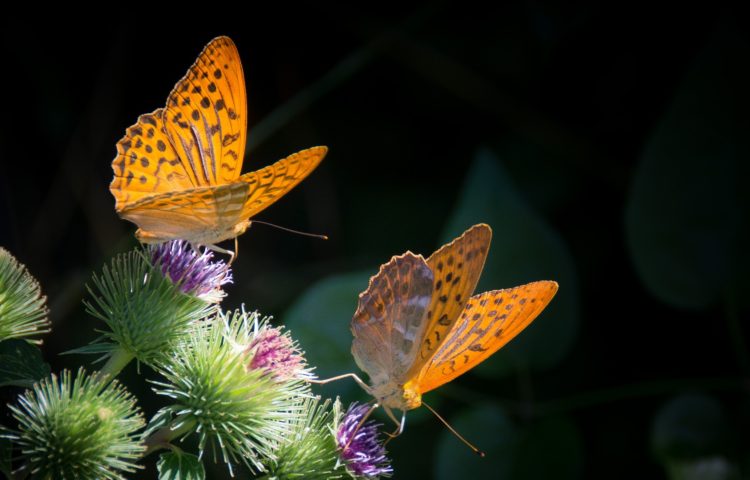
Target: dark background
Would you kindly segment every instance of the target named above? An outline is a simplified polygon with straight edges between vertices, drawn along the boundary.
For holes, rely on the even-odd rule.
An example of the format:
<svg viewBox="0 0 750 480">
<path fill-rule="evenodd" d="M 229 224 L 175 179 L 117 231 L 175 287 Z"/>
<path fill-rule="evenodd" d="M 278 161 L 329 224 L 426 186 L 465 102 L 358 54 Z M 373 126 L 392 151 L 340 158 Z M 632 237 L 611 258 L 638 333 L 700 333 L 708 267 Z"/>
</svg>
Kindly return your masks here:
<svg viewBox="0 0 750 480">
<path fill-rule="evenodd" d="M 359 293 L 380 264 L 408 249 L 427 255 L 475 222 L 484 221 L 494 227 L 493 249 L 479 289 L 486 290 L 547 278 L 560 282 L 560 292 L 548 310 L 510 346 L 480 368 L 429 395 L 426 399 L 490 455 L 476 459 L 423 409 L 409 413 L 405 435 L 390 444 L 397 478 L 452 478 L 468 474 L 518 478 L 710 478 L 750 477 L 748 374 L 748 160 L 750 49 L 746 12 L 724 6 L 606 10 L 592 3 L 514 2 L 492 8 L 445 1 L 437 5 L 351 10 L 310 4 L 273 10 L 246 5 L 244 14 L 216 3 L 200 13 L 186 7 L 162 16 L 144 4 L 122 5 L 118 14 L 98 19 L 6 15 L 0 22 L 3 88 L 0 97 L 0 241 L 38 278 L 49 299 L 53 328 L 42 348 L 54 370 L 76 367 L 90 358 L 57 355 L 93 340 L 98 325 L 83 312 L 84 285 L 109 257 L 135 246 L 134 226 L 117 218 L 108 188 L 116 142 L 139 115 L 163 105 L 169 91 L 212 37 L 227 34 L 237 43 L 249 88 L 249 153 L 243 170 L 257 169 L 304 147 L 328 144 L 330 153 L 310 178 L 257 218 L 289 227 L 330 235 L 324 242 L 254 225 L 242 238 L 226 306 L 257 309 L 287 323 L 323 376 L 357 370 L 348 352 L 348 323 Z M 130 367 L 123 376 L 150 413 L 160 405 L 143 380 L 155 374 Z M 315 390 L 348 401 L 367 398 L 355 388 L 332 386 Z"/>
</svg>

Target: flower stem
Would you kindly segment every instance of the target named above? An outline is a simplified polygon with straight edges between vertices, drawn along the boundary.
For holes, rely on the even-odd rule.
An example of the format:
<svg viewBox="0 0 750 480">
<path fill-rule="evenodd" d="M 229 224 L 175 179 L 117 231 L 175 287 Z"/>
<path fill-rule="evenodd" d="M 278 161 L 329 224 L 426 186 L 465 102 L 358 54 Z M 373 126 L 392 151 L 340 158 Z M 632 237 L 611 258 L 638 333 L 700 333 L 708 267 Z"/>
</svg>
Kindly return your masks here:
<svg viewBox="0 0 750 480">
<path fill-rule="evenodd" d="M 146 450 L 143 455 L 143 458 L 154 452 L 163 449 L 170 448 L 170 441 L 193 429 L 195 421 L 185 421 L 180 427 L 175 429 L 170 426 L 165 427 L 158 430 L 145 439 L 144 443 L 146 447 Z"/>
<path fill-rule="evenodd" d="M 127 351 L 120 346 L 118 349 L 114 351 L 100 372 L 102 374 L 110 376 L 112 378 L 116 377 L 119 373 L 134 357 L 134 356 L 131 352 Z"/>
</svg>

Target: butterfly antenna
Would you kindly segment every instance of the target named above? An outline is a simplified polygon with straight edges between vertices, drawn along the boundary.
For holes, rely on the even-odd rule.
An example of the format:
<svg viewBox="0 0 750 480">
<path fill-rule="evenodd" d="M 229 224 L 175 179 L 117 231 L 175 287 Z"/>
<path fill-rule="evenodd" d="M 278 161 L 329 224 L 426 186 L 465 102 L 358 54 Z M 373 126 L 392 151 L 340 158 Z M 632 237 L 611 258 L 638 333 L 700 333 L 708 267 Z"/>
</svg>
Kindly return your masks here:
<svg viewBox="0 0 750 480">
<path fill-rule="evenodd" d="M 272 227 L 285 231 L 295 234 L 316 238 L 324 240 L 328 240 L 328 236 L 324 235 L 310 233 L 306 232 L 302 232 L 263 221 L 256 220 L 252 220 L 251 223 L 255 223 Z"/>
<path fill-rule="evenodd" d="M 468 441 L 461 435 L 444 419 L 431 407 L 427 404 L 423 402 L 421 403 L 436 416 L 452 433 L 471 449 L 475 453 L 481 457 L 485 457 L 485 453 L 476 447 Z"/>
</svg>

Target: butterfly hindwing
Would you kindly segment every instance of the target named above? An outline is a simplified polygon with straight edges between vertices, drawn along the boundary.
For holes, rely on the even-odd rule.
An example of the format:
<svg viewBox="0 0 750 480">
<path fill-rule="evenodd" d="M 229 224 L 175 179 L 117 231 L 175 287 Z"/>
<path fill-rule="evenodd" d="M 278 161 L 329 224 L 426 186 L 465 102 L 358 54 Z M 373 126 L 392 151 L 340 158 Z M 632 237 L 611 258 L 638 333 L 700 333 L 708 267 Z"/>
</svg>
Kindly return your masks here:
<svg viewBox="0 0 750 480">
<path fill-rule="evenodd" d="M 305 178 L 315 169 L 325 156 L 327 152 L 327 147 L 319 146 L 300 151 L 273 164 L 260 170 L 242 175 L 239 179 L 249 186 L 250 192 L 242 214 L 243 219 L 252 217 L 272 204 L 288 192 Z"/>
<path fill-rule="evenodd" d="M 120 213 L 122 217 L 137 224 L 146 235 L 155 238 L 185 238 L 185 232 L 196 232 L 186 240 L 197 243 L 201 243 L 198 239 L 200 235 L 208 235 L 212 232 L 221 231 L 234 225 L 239 221 L 248 196 L 248 186 L 242 182 L 212 187 L 204 187 L 178 192 L 169 192 L 144 199 L 129 206 Z"/>
<path fill-rule="evenodd" d="M 553 281 L 540 281 L 513 288 L 486 292 L 472 297 L 467 303 L 458 321 L 454 324 L 441 347 L 424 367 L 418 377 L 420 391 L 424 393 L 452 380 L 474 367 L 486 359 L 511 340 L 535 319 L 553 298 L 559 286 Z"/>
<path fill-rule="evenodd" d="M 238 52 L 232 40 L 226 37 L 217 37 L 207 45 L 187 73 L 176 85 L 168 98 L 164 114 L 167 133 L 193 183 L 197 186 L 231 183 L 240 176 L 245 151 L 247 120 L 246 91 L 242 67 Z"/>
<path fill-rule="evenodd" d="M 369 375 L 372 384 L 380 384 L 390 381 L 400 381 L 412 365 L 418 353 L 421 339 L 424 333 L 426 312 L 432 294 L 433 284 L 433 275 L 422 256 L 408 252 L 403 255 L 394 257 L 387 263 L 382 266 L 378 274 L 372 277 L 367 290 L 360 294 L 358 306 L 351 323 L 351 328 L 354 338 L 352 346 L 352 353 L 358 366 Z"/>
<path fill-rule="evenodd" d="M 468 299 L 473 293 L 481 274 L 489 248 L 492 235 L 491 228 L 485 224 L 478 224 L 465 231 L 461 236 L 438 250 L 427 259 L 427 263 L 434 275 L 434 291 L 428 311 L 428 324 L 419 359 L 413 371 L 421 368 L 445 341 L 447 333 L 457 319 Z"/>
</svg>

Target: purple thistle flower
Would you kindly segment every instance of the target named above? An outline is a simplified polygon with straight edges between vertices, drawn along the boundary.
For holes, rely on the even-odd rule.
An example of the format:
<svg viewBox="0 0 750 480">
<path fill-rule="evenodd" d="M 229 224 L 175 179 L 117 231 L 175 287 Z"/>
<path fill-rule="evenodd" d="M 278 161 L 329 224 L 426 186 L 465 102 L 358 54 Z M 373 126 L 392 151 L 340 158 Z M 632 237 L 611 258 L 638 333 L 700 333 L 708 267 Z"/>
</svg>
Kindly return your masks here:
<svg viewBox="0 0 750 480">
<path fill-rule="evenodd" d="M 220 260 L 213 260 L 213 252 L 206 249 L 203 253 L 197 252 L 186 241 L 176 240 L 154 246 L 150 248 L 152 264 L 160 269 L 163 275 L 171 280 L 184 293 L 192 295 L 211 303 L 219 303 L 225 294 L 220 286 L 232 282 L 231 270 L 227 264 Z"/>
<path fill-rule="evenodd" d="M 253 339 L 247 346 L 245 350 L 252 357 L 248 365 L 248 369 L 264 369 L 278 380 L 282 380 L 307 376 L 304 358 L 292 339 L 286 334 L 282 332 L 281 328 L 264 325 L 257 333 Z"/>
<path fill-rule="evenodd" d="M 389 476 L 394 472 L 386 455 L 386 449 L 379 440 L 378 428 L 380 424 L 373 420 L 367 421 L 356 430 L 363 417 L 370 409 L 369 405 L 353 403 L 348 409 L 338 429 L 336 438 L 341 458 L 352 472 L 357 476 L 373 478 L 380 476 Z"/>
</svg>

